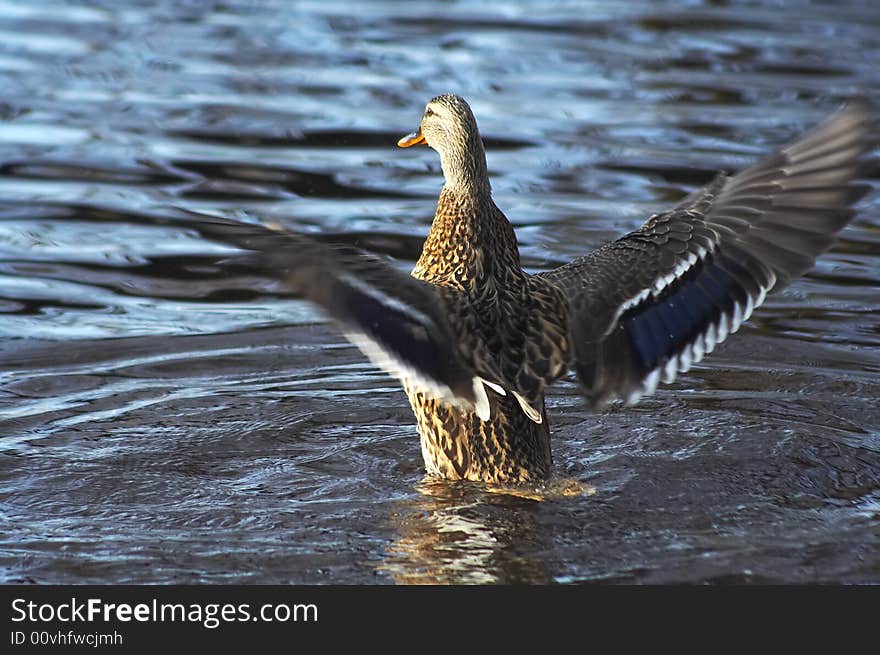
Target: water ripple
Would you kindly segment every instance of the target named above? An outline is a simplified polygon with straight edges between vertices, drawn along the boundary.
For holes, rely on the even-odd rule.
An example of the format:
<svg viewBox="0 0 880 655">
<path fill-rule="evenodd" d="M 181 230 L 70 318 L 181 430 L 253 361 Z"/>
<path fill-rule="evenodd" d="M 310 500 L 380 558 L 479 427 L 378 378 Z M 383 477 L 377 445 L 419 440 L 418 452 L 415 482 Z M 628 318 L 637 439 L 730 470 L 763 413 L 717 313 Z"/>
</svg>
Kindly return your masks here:
<svg viewBox="0 0 880 655">
<path fill-rule="evenodd" d="M 422 458 L 407 401 L 395 382 L 376 370 L 316 310 L 277 288 L 273 271 L 227 259 L 238 251 L 201 237 L 189 209 L 278 225 L 396 257 L 410 269 L 430 225 L 442 174 L 433 151 L 395 148 L 396 139 L 415 128 L 426 99 L 451 90 L 470 98 L 485 138 L 496 201 L 515 225 L 528 271 L 556 266 L 638 225 L 723 170 L 741 168 L 854 95 L 880 100 L 880 13 L 874 3 L 575 3 L 360 3 L 356 15 L 345 2 L 91 2 L 88 7 L 52 0 L 0 4 L 0 238 L 0 580 L 7 582 L 487 583 L 584 582 L 877 582 L 877 502 L 880 485 L 880 266 L 880 201 L 876 192 L 863 202 L 859 216 L 811 273 L 771 299 L 739 333 L 705 362 L 636 407 L 589 413 L 573 380 L 563 381 L 549 399 L 558 474 L 595 486 L 597 495 L 534 501 L 463 485 L 421 486 Z"/>
</svg>

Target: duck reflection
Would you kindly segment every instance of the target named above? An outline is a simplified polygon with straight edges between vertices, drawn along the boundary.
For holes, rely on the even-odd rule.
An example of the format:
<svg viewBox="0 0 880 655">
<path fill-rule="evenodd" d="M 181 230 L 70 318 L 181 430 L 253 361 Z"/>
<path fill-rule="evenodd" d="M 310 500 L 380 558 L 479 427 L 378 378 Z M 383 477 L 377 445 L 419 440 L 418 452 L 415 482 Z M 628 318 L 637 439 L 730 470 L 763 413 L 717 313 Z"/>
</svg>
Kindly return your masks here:
<svg viewBox="0 0 880 655">
<path fill-rule="evenodd" d="M 425 479 L 417 487 L 419 495 L 400 502 L 390 517 L 398 536 L 388 549 L 386 559 L 379 568 L 393 577 L 398 584 L 540 584 L 554 581 L 547 562 L 536 555 L 550 551 L 547 532 L 539 520 L 542 503 L 556 497 L 593 493 L 573 481 L 564 481 L 549 488 L 528 490 L 494 489 L 478 484 Z"/>
</svg>

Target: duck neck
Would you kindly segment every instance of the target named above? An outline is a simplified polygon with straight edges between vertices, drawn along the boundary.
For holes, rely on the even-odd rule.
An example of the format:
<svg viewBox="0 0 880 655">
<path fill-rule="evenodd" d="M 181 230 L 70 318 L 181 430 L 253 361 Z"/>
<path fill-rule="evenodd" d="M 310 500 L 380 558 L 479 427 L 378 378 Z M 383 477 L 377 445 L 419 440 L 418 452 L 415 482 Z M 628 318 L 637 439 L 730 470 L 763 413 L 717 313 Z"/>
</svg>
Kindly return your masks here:
<svg viewBox="0 0 880 655">
<path fill-rule="evenodd" d="M 445 180 L 444 188 L 459 195 L 479 197 L 485 196 L 487 198 L 491 195 L 491 191 L 484 148 L 479 134 L 470 137 L 464 142 L 455 144 L 440 151 L 441 165 Z"/>
</svg>

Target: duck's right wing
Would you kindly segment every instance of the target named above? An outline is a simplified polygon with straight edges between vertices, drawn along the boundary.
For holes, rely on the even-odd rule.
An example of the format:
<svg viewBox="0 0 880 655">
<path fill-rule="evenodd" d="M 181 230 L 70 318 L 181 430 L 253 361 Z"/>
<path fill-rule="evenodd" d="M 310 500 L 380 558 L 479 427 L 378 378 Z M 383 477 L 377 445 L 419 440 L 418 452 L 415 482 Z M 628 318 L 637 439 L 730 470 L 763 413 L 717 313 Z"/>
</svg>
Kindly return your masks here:
<svg viewBox="0 0 880 655">
<path fill-rule="evenodd" d="M 876 126 L 865 105 L 857 104 L 841 110 L 811 132 L 732 177 L 721 176 L 672 210 L 654 216 L 641 228 L 569 264 L 540 275 L 560 288 L 569 303 L 574 365 L 592 403 L 600 405 L 617 398 L 631 403 L 654 391 L 661 378 L 668 383 L 738 329 L 768 294 L 810 269 L 816 256 L 833 244 L 834 236 L 854 214 L 850 206 L 870 188 L 853 182 L 863 171 L 863 157 L 876 143 Z"/>
</svg>

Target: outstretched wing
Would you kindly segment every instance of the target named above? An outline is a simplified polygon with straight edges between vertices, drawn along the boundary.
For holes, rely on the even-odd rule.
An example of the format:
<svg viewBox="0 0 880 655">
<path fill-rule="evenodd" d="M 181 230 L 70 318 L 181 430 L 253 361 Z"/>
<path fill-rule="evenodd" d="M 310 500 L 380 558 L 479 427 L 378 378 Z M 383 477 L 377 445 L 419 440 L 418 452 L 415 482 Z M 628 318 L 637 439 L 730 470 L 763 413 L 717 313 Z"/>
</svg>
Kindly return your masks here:
<svg viewBox="0 0 880 655">
<path fill-rule="evenodd" d="M 483 380 L 462 357 L 446 317 L 453 312 L 459 300 L 454 291 L 435 287 L 398 270 L 385 260 L 352 247 L 322 244 L 302 235 L 229 220 L 219 217 L 190 213 L 199 219 L 192 226 L 205 236 L 256 252 L 248 256 L 279 279 L 286 287 L 318 305 L 340 323 L 347 338 L 360 348 L 374 363 L 419 391 L 475 413 L 485 420 L 489 418 L 489 403 Z"/>
<path fill-rule="evenodd" d="M 771 292 L 808 270 L 854 213 L 849 207 L 870 188 L 853 182 L 862 172 L 862 158 L 875 144 L 876 127 L 866 107 L 858 103 L 839 111 L 811 132 L 732 177 L 721 176 L 705 188 L 693 194 L 674 209 L 654 216 L 640 229 L 566 265 L 541 275 L 562 290 L 570 304 L 574 365 L 594 405 L 618 399 L 631 403 L 654 391 L 661 377 L 666 383 L 704 357 L 741 325 Z"/>
</svg>

